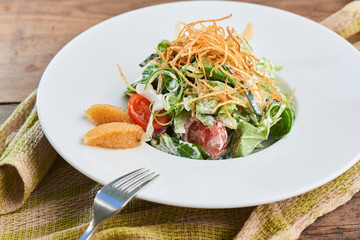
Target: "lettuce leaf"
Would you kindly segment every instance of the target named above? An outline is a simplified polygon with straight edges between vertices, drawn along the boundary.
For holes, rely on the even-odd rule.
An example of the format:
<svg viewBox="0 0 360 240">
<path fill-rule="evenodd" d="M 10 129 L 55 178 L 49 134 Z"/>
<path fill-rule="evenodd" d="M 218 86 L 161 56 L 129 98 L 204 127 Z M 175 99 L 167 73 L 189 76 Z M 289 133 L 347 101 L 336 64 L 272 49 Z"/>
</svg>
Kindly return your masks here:
<svg viewBox="0 0 360 240">
<path fill-rule="evenodd" d="M 200 145 L 193 143 L 186 142 L 181 140 L 176 137 L 171 137 L 167 134 L 165 133 L 164 133 L 154 136 L 150 143 L 154 147 L 164 152 L 177 156 L 189 158 L 194 159 L 209 159 L 210 157 L 209 155 Z"/>
<path fill-rule="evenodd" d="M 286 104 L 277 102 L 273 102 L 269 107 L 265 114 L 264 118 L 260 121 L 251 123 L 246 121 L 242 118 L 238 123 L 238 127 L 234 134 L 232 139 L 231 152 L 231 157 L 237 157 L 246 156 L 253 152 L 256 147 L 262 142 L 268 139 L 271 132 L 278 139 L 289 133 L 294 119 L 295 114 L 293 104 Z"/>
</svg>

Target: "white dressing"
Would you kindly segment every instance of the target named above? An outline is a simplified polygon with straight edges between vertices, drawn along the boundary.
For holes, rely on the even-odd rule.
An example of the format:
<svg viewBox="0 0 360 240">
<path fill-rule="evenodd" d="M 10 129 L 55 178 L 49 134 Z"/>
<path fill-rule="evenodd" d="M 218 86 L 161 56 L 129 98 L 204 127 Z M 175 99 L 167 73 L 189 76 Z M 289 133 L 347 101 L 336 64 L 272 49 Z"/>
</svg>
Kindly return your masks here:
<svg viewBox="0 0 360 240">
<path fill-rule="evenodd" d="M 148 84 L 146 87 L 146 84 L 138 84 L 136 87 L 136 92 L 144 97 L 153 103 L 152 110 L 154 111 L 158 111 L 162 109 L 164 109 L 163 98 L 164 98 L 163 94 L 158 94 L 151 84 Z"/>
</svg>

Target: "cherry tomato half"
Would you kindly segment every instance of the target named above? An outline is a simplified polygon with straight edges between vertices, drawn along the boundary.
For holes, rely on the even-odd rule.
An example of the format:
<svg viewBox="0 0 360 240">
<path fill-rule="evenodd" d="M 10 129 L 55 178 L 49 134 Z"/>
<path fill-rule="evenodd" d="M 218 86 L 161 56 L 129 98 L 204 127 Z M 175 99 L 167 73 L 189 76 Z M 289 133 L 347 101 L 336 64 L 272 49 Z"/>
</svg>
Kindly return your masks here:
<svg viewBox="0 0 360 240">
<path fill-rule="evenodd" d="M 151 103 L 146 98 L 139 94 L 135 94 L 130 97 L 128 104 L 128 112 L 133 121 L 140 126 L 146 131 L 146 130 L 149 120 L 151 113 L 149 107 Z M 154 117 L 157 119 L 153 121 L 153 126 L 155 131 L 165 127 L 164 126 L 160 124 L 165 124 L 169 122 L 170 120 L 170 114 L 166 114 L 168 115 L 158 117 Z M 166 110 L 161 110 L 157 113 L 164 113 L 165 111 Z"/>
<path fill-rule="evenodd" d="M 225 149 L 227 144 L 228 135 L 225 126 L 220 122 L 215 122 L 212 128 L 203 124 L 200 120 L 195 117 L 190 117 L 185 124 L 186 133 L 185 138 L 186 141 L 199 144 L 201 146 L 207 151 L 212 159 L 215 159 L 221 156 Z"/>
</svg>

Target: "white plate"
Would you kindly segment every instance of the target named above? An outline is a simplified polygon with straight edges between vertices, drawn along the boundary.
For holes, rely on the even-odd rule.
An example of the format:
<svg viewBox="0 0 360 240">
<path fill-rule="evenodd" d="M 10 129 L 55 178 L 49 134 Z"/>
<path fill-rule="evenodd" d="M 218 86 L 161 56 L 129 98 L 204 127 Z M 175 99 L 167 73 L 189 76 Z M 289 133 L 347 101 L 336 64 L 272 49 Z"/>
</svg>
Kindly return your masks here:
<svg viewBox="0 0 360 240">
<path fill-rule="evenodd" d="M 340 175 L 360 159 L 360 84 L 359 77 L 360 55 L 354 47 L 333 32 L 312 21 L 285 11 L 253 4 L 220 1 L 202 2 L 181 2 L 148 7 L 116 16 L 89 29 L 68 43 L 52 60 L 44 73 L 39 86 L 37 106 L 42 127 L 50 142 L 62 157 L 77 169 L 89 177 L 103 184 L 134 169 L 145 167 L 160 173 L 161 177 L 138 195 L 142 199 L 177 206 L 209 208 L 226 208 L 258 205 L 288 198 L 316 188 Z M 129 81 L 134 81 L 143 70 L 137 65 L 154 50 L 158 42 L 164 39 L 174 40 L 175 24 L 179 21 L 186 22 L 223 17 L 231 13 L 233 17 L 218 24 L 232 26 L 240 33 L 248 22 L 253 22 L 255 34 L 251 42 L 257 57 L 265 56 L 285 67 L 278 75 L 292 88 L 296 88 L 297 114 L 295 123 L 289 135 L 268 148 L 244 158 L 215 161 L 201 161 L 172 156 L 144 144 L 140 147 L 126 150 L 112 150 L 86 146 L 82 143 L 83 135 L 94 126 L 86 119 L 84 112 L 90 105 L 98 103 L 112 104 L 127 108 L 127 99 L 123 94 L 125 87 L 115 64 L 119 64 Z"/>
</svg>

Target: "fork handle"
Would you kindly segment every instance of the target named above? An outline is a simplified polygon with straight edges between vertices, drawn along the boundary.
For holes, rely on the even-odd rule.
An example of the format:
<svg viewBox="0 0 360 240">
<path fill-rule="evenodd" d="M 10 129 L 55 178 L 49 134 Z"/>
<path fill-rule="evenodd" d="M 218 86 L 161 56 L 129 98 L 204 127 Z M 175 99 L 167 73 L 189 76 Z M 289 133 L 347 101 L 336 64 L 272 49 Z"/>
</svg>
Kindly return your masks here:
<svg viewBox="0 0 360 240">
<path fill-rule="evenodd" d="M 100 223 L 95 223 L 94 220 L 92 220 L 86 230 L 83 234 L 79 240 L 86 240 L 90 239 L 90 238 L 95 231 L 99 224 Z"/>
</svg>

